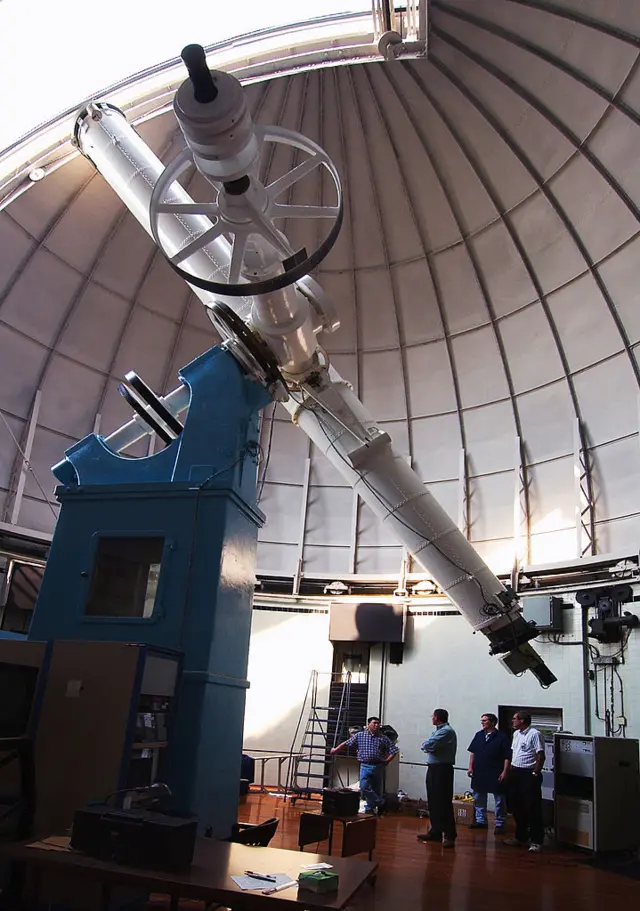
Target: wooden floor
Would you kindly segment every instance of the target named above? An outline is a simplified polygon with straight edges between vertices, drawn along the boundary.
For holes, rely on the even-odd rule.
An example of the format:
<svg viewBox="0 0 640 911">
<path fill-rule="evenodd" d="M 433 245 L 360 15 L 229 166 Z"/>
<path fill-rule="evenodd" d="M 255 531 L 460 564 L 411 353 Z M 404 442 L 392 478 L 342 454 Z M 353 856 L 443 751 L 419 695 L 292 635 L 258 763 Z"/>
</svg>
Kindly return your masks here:
<svg viewBox="0 0 640 911">
<path fill-rule="evenodd" d="M 413 911 L 418 908 L 445 911 L 557 911 L 604 909 L 618 910 L 637 907 L 640 894 L 640 883 L 629 878 L 594 868 L 584 863 L 580 854 L 549 849 L 538 855 L 516 848 L 504 847 L 491 831 L 474 832 L 459 826 L 456 849 L 444 849 L 438 844 L 424 844 L 416 841 L 416 835 L 427 828 L 426 821 L 413 816 L 391 815 L 379 819 L 377 847 L 373 857 L 380 865 L 375 889 L 366 888 L 354 907 L 376 911 Z M 318 802 L 297 802 L 294 807 L 280 798 L 252 792 L 240 806 L 240 821 L 259 822 L 273 816 L 280 818 L 280 826 L 270 846 L 297 849 L 298 816 L 301 811 L 319 809 Z M 307 847 L 309 851 L 327 852 L 327 843 Z M 335 839 L 334 854 L 339 850 L 339 839 Z"/>
</svg>

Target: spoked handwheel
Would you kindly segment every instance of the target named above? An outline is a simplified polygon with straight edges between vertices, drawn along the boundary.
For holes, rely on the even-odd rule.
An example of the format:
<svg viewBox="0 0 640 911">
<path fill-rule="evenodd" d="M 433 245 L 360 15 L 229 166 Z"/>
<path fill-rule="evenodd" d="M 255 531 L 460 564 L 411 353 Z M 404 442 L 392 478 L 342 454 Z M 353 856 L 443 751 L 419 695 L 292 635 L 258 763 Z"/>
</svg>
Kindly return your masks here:
<svg viewBox="0 0 640 911">
<path fill-rule="evenodd" d="M 340 179 L 335 165 L 320 146 L 297 133 L 275 126 L 263 128 L 255 126 L 264 150 L 266 143 L 284 144 L 309 155 L 302 162 L 265 187 L 255 178 L 242 178 L 220 187 L 216 200 L 212 202 L 177 202 L 172 196 L 172 186 L 194 162 L 192 151 L 185 149 L 170 163 L 156 183 L 150 201 L 150 223 L 152 236 L 174 271 L 189 284 L 225 297 L 242 297 L 270 293 L 286 287 L 311 272 L 327 255 L 336 241 L 343 220 L 343 199 Z M 336 193 L 335 205 L 294 205 L 278 201 L 281 195 L 319 167 L 324 168 L 332 178 Z M 331 225 L 324 239 L 312 254 L 303 249 L 295 251 L 276 223 L 280 219 L 330 219 Z M 210 226 L 175 252 L 169 253 L 163 245 L 161 227 L 162 216 L 201 215 L 208 219 Z M 211 281 L 182 266 L 195 254 L 224 237 L 231 237 L 227 264 L 219 263 L 227 278 L 226 282 Z M 260 266 L 252 262 L 250 237 L 254 235 L 275 252 L 274 262 L 282 263 L 282 272 L 272 277 L 260 278 Z M 214 257 L 220 260 L 222 249 L 218 243 Z"/>
</svg>

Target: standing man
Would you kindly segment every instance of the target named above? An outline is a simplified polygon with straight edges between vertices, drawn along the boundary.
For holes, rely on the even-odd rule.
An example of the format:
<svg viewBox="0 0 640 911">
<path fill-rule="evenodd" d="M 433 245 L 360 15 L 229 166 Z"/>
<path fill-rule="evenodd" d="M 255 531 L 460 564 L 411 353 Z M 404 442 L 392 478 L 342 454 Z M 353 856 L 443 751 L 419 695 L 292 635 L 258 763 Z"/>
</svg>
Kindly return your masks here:
<svg viewBox="0 0 640 911">
<path fill-rule="evenodd" d="M 495 834 L 503 834 L 506 818 L 505 782 L 510 767 L 511 751 L 509 741 L 505 733 L 497 730 L 497 716 L 492 713 L 486 713 L 481 716 L 481 730 L 476 733 L 468 748 L 470 754 L 468 772 L 472 786 L 475 809 L 475 821 L 469 825 L 470 829 L 487 829 L 487 797 L 490 792 L 494 796 L 495 808 Z"/>
<path fill-rule="evenodd" d="M 365 801 L 365 808 L 366 812 L 382 814 L 384 802 L 383 791 L 383 775 L 384 765 L 390 761 L 399 751 L 397 746 L 387 737 L 380 733 L 380 721 L 378 717 L 373 716 L 368 719 L 366 730 L 357 733 L 331 750 L 329 754 L 334 755 L 344 748 L 357 744 L 357 757 L 360 763 L 360 788 Z"/>
<path fill-rule="evenodd" d="M 512 761 L 509 779 L 511 808 L 516 824 L 516 834 L 515 838 L 505 840 L 504 844 L 525 846 L 529 844 L 529 852 L 541 852 L 544 836 L 542 809 L 542 782 L 541 775 L 545 757 L 543 740 L 539 732 L 531 726 L 531 716 L 522 710 L 513 715 Z"/>
<path fill-rule="evenodd" d="M 456 831 L 455 820 L 452 806 L 454 767 L 457 745 L 457 735 L 448 722 L 449 716 L 446 709 L 434 709 L 431 722 L 436 726 L 434 732 L 422 745 L 421 750 L 425 752 L 427 765 L 426 782 L 427 799 L 431 826 L 427 833 L 416 837 L 425 842 L 435 841 L 442 842 L 443 847 L 455 847 Z"/>
</svg>

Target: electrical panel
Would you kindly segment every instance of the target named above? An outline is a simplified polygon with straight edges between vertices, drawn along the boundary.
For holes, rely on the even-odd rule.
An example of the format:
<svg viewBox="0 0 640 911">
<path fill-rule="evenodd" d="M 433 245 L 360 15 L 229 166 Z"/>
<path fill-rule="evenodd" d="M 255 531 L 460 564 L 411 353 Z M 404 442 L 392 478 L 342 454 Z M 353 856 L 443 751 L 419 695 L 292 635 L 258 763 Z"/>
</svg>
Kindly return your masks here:
<svg viewBox="0 0 640 911">
<path fill-rule="evenodd" d="M 554 737 L 555 787 L 555 820 L 557 841 L 596 852 L 630 850 L 640 845 L 640 783 L 639 742 L 635 739 L 580 736 L 559 733 Z"/>
<path fill-rule="evenodd" d="M 563 620 L 563 599 L 546 595 L 537 596 L 523 596 L 521 601 L 523 613 L 526 620 L 534 622 L 540 631 L 563 633 L 564 629 Z"/>
</svg>

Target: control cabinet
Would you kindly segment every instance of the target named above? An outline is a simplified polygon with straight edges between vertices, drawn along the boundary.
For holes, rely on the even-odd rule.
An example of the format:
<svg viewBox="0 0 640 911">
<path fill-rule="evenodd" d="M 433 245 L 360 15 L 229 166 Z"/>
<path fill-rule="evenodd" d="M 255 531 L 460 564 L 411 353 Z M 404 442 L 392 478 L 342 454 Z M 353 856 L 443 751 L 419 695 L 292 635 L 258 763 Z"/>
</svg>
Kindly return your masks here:
<svg viewBox="0 0 640 911">
<path fill-rule="evenodd" d="M 638 740 L 559 734 L 555 735 L 554 753 L 555 769 L 555 809 L 556 835 L 558 842 L 587 849 L 594 852 L 628 850 L 640 845 L 640 790 L 639 747 Z"/>
<path fill-rule="evenodd" d="M 53 645 L 35 739 L 36 782 L 38 795 L 35 827 L 38 835 L 64 831 L 72 824 L 74 811 L 92 802 L 101 802 L 111 795 L 111 802 L 116 806 L 131 798 L 115 793 L 130 788 L 143 787 L 166 777 L 166 752 L 171 740 L 171 723 L 179 678 L 180 662 L 178 654 L 151 648 L 145 645 L 116 642 L 56 641 Z"/>
</svg>

